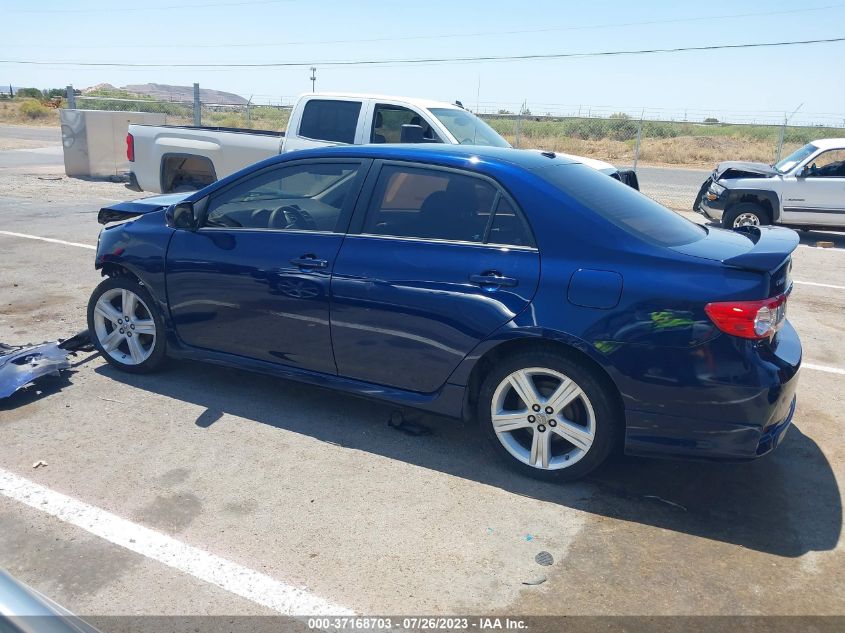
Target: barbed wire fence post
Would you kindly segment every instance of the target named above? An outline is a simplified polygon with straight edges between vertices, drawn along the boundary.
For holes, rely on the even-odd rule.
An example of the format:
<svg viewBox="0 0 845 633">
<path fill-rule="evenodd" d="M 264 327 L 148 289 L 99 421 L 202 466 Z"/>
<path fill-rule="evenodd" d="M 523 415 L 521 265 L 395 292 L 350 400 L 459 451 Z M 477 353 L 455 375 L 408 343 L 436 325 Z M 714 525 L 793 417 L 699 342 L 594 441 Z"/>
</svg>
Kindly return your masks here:
<svg viewBox="0 0 845 633">
<path fill-rule="evenodd" d="M 194 126 L 198 127 L 201 126 L 202 117 L 201 112 L 200 87 L 199 83 L 193 83 L 193 112 Z"/>
<path fill-rule="evenodd" d="M 644 113 L 644 108 L 641 112 L 641 116 L 639 121 L 636 138 L 634 154 L 633 165 L 632 170 L 636 172 L 638 164 L 639 157 L 641 145 L 643 127 Z"/>
</svg>

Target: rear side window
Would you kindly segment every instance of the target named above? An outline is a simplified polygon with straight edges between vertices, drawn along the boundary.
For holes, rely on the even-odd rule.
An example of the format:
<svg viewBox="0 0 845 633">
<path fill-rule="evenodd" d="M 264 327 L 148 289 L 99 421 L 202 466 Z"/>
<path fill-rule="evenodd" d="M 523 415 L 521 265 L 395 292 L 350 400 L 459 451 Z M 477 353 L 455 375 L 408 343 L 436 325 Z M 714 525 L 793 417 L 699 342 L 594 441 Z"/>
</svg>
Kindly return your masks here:
<svg viewBox="0 0 845 633">
<path fill-rule="evenodd" d="M 605 218 L 617 226 L 647 242 L 668 247 L 691 243 L 703 238 L 706 234 L 705 229 L 666 208 L 630 187 L 593 169 L 580 164 L 557 164 L 535 170 L 536 174 L 555 186 L 595 213 Z"/>
<path fill-rule="evenodd" d="M 388 165 L 381 169 L 363 229 L 365 234 L 471 242 L 487 242 L 499 244 L 526 245 L 531 244 L 530 235 L 520 215 L 507 202 L 496 187 L 489 181 L 449 171 Z M 502 212 L 502 217 L 498 219 L 491 217 L 494 207 Z"/>
<path fill-rule="evenodd" d="M 357 126 L 362 103 L 355 101 L 326 100 L 313 99 L 307 102 L 304 109 L 300 125 L 299 134 L 304 137 L 317 140 L 350 144 L 354 143 Z"/>
</svg>

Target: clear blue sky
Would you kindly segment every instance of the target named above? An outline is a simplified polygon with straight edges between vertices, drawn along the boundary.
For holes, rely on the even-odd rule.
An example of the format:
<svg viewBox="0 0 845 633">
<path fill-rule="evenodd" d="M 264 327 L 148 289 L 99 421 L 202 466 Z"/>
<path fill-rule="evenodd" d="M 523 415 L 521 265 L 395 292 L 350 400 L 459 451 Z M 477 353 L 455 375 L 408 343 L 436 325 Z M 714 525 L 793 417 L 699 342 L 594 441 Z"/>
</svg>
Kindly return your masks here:
<svg viewBox="0 0 845 633">
<path fill-rule="evenodd" d="M 689 109 L 692 119 L 705 112 L 748 111 L 775 116 L 805 103 L 798 117 L 827 112 L 845 121 L 845 42 L 798 47 L 677 53 L 620 57 L 376 67 L 321 67 L 320 61 L 581 52 L 845 37 L 845 3 L 829 0 L 750 2 L 725 1 L 691 2 L 604 0 L 600 2 L 429 0 L 422 2 L 387 0 L 149 0 L 142 4 L 95 0 L 41 0 L 37 3 L 0 0 L 3 36 L 0 42 L 0 59 L 169 63 L 307 62 L 318 66 L 317 90 L 369 92 L 423 96 L 475 105 L 477 96 L 482 108 L 515 107 L 525 99 L 534 113 L 589 106 L 631 110 L 664 108 L 675 116 Z M 189 85 L 196 80 L 204 87 L 230 91 L 261 101 L 311 90 L 308 68 L 209 69 L 57 67 L 0 63 L 0 82 L 17 86 L 58 87 L 71 83 L 78 88 L 106 82 L 116 85 L 150 82 Z M 723 18 L 753 12 L 754 16 Z"/>
</svg>

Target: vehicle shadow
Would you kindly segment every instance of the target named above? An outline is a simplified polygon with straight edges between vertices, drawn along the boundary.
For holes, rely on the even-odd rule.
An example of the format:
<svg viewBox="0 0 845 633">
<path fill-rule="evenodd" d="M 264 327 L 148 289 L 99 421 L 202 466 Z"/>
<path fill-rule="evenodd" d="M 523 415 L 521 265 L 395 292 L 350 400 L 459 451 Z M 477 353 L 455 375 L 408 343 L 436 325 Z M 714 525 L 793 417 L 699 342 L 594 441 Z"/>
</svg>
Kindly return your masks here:
<svg viewBox="0 0 845 633">
<path fill-rule="evenodd" d="M 812 230 L 810 231 L 798 231 L 800 239 L 800 243 L 809 246 L 817 247 L 818 242 L 831 242 L 834 249 L 845 249 L 845 232 L 824 231 Z M 831 248 L 829 245 L 827 248 Z"/>
<path fill-rule="evenodd" d="M 707 538 L 785 557 L 796 557 L 808 552 L 834 549 L 842 527 L 842 502 L 833 469 L 818 445 L 797 427 L 790 429 L 780 449 L 756 462 L 730 464 L 617 457 L 589 478 L 574 484 L 547 484 L 513 473 L 486 450 L 474 426 L 446 418 L 415 412 L 406 412 L 411 423 L 407 433 L 388 424 L 396 407 L 290 381 L 198 363 L 172 361 L 165 372 L 147 375 L 129 375 L 104 364 L 94 370 L 113 380 L 202 407 L 204 411 L 194 423 L 206 429 L 229 414 L 345 447 L 364 451 L 493 486 L 517 494 L 608 517 Z"/>
</svg>

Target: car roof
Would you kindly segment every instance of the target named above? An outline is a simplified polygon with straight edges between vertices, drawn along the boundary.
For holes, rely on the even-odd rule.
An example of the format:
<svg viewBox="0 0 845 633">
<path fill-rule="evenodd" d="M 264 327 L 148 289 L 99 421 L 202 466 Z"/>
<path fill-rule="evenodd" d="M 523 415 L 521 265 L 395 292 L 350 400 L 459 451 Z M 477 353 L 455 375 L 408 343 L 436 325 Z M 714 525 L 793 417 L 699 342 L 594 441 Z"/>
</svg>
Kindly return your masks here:
<svg viewBox="0 0 845 633">
<path fill-rule="evenodd" d="M 348 145 L 326 147 L 303 150 L 281 154 L 276 158 L 281 161 L 293 158 L 332 158 L 347 157 L 428 162 L 445 165 L 477 162 L 509 164 L 531 170 L 556 164 L 575 164 L 579 162 L 572 157 L 546 152 L 484 146 L 441 144 L 394 144 Z"/>
<path fill-rule="evenodd" d="M 811 141 L 811 143 L 820 149 L 825 150 L 845 148 L 845 138 L 828 138 L 824 139 L 820 139 Z"/>
</svg>

